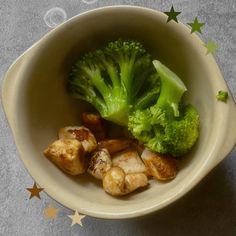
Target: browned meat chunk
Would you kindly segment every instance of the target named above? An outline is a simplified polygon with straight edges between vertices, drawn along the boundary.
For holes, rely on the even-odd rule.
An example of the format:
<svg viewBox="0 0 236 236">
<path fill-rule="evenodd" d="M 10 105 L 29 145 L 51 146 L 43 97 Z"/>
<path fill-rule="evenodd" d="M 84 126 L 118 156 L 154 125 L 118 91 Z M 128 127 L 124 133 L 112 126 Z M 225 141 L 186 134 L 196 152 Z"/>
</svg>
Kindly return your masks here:
<svg viewBox="0 0 236 236">
<path fill-rule="evenodd" d="M 60 168 L 67 173 L 73 175 L 78 175 L 85 172 L 86 168 L 86 163 L 84 155 L 84 149 L 82 145 L 78 140 L 74 139 L 59 139 L 61 140 L 57 140 L 47 147 L 44 151 L 44 155 L 53 162 Z"/>
</svg>

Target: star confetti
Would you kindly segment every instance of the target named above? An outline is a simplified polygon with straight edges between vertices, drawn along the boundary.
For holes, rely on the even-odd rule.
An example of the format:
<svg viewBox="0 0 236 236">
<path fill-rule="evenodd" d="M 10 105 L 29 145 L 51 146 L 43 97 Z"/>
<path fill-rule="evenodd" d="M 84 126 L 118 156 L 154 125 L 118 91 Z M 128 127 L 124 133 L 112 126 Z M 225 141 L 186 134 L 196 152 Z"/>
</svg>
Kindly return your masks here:
<svg viewBox="0 0 236 236">
<path fill-rule="evenodd" d="M 40 196 L 40 194 L 39 193 L 45 189 L 41 188 L 38 188 L 35 182 L 34 183 L 34 184 L 32 188 L 27 188 L 27 189 L 31 194 L 29 199 L 34 198 L 32 197 L 36 197 L 40 199 L 41 199 Z"/>
<path fill-rule="evenodd" d="M 200 33 L 201 33 L 201 27 L 205 24 L 203 23 L 198 21 L 197 17 L 195 17 L 194 22 L 190 23 L 186 23 L 191 26 L 192 29 L 191 32 L 192 33 L 196 31 Z"/>
<path fill-rule="evenodd" d="M 181 12 L 175 12 L 173 5 L 172 6 L 170 12 L 164 12 L 168 17 L 167 23 L 172 20 L 173 20 L 178 23 L 177 17 L 180 13 L 181 15 Z"/>
<path fill-rule="evenodd" d="M 223 102 L 225 102 L 226 103 L 229 97 L 229 95 L 227 91 L 223 91 L 222 90 L 218 91 L 218 94 L 216 96 L 217 100 Z"/>
<path fill-rule="evenodd" d="M 72 223 L 71 226 L 72 226 L 76 224 L 80 224 L 79 225 L 83 226 L 81 220 L 86 216 L 84 215 L 80 215 L 77 210 L 76 210 L 74 215 L 68 215 L 68 217 L 72 219 Z"/>
<path fill-rule="evenodd" d="M 57 216 L 59 209 L 57 208 L 52 207 L 54 206 L 49 205 L 48 207 L 44 209 L 44 213 L 47 218 L 51 219 L 55 219 Z"/>
<path fill-rule="evenodd" d="M 210 54 L 208 53 L 214 54 L 215 54 L 215 53 L 219 47 L 219 45 L 214 42 L 215 41 L 209 40 L 207 44 L 204 45 L 207 49 L 206 55 Z"/>
</svg>

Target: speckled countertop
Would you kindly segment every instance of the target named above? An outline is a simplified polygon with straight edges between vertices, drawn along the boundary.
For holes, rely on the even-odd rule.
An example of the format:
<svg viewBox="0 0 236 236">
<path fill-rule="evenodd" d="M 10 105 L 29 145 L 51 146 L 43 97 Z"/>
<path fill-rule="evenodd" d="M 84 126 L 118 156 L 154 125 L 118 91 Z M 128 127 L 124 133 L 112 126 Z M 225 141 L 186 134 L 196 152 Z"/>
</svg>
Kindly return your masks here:
<svg viewBox="0 0 236 236">
<path fill-rule="evenodd" d="M 191 236 L 195 235 L 208 236 L 236 236 L 236 149 L 222 162 L 195 188 L 182 198 L 170 206 L 154 214 L 142 218 L 116 221 L 96 219 L 91 217 L 83 218 L 83 227 L 77 225 L 70 227 L 71 221 L 66 215 L 72 214 L 71 210 L 64 208 L 44 193 L 41 193 L 41 200 L 33 199 L 29 200 L 29 193 L 24 189 L 33 185 L 33 181 L 22 164 L 16 149 L 13 138 L 1 106 L 0 107 L 0 236 L 41 236 L 48 235 L 65 236 L 69 235 L 84 236 L 119 236 L 123 235 L 148 236 L 156 235 L 165 236 Z M 192 21 L 194 16 L 198 16 L 199 20 L 206 23 L 202 31 L 201 38 L 205 41 L 212 39 L 220 45 L 216 58 L 217 62 L 228 85 L 235 99 L 236 97 L 236 0 L 230 0 L 135 0 L 94 0 L 89 4 L 81 0 L 0 0 L 0 78 L 1 82 L 6 71 L 13 61 L 30 46 L 44 35 L 51 30 L 45 23 L 43 17 L 48 10 L 54 7 L 64 8 L 68 18 L 87 10 L 108 5 L 126 4 L 144 6 L 163 11 L 169 11 L 172 3 L 177 10 L 182 11 L 179 20 L 185 23 Z M 44 208 L 50 203 L 61 209 L 56 220 L 47 220 L 44 215 Z"/>
</svg>

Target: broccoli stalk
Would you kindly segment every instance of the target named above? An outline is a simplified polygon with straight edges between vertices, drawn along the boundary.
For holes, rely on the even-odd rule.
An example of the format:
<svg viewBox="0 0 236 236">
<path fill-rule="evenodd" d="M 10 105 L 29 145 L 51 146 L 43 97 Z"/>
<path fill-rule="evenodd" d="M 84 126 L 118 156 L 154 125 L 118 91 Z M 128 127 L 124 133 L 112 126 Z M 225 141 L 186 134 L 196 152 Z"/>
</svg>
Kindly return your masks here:
<svg viewBox="0 0 236 236">
<path fill-rule="evenodd" d="M 157 97 L 159 93 L 159 86 L 154 87 L 148 91 L 143 91 L 143 87 L 148 88 L 152 84 L 158 85 L 159 79 L 154 69 L 151 61 L 151 57 L 145 50 L 141 43 L 133 40 L 123 41 L 118 39 L 117 41 L 111 42 L 103 48 L 86 54 L 83 58 L 79 59 L 73 68 L 69 78 L 69 82 L 68 85 L 70 93 L 76 98 L 84 100 L 90 103 L 98 110 L 102 117 L 115 123 L 122 125 L 127 126 L 128 122 L 128 115 L 132 109 L 141 108 L 150 106 Z"/>
<path fill-rule="evenodd" d="M 170 154 L 174 156 L 180 156 L 185 154 L 192 148 L 199 136 L 199 117 L 197 112 L 192 105 L 180 106 L 183 93 L 187 90 L 184 84 L 179 77 L 160 62 L 154 59 L 153 63 L 160 77 L 161 83 L 161 89 L 159 97 L 155 105 L 143 110 L 134 111 L 129 117 L 129 121 L 128 128 L 134 136 L 136 138 L 143 142 L 147 147 L 154 151 L 165 154 Z"/>
<path fill-rule="evenodd" d="M 153 63 L 160 77 L 161 83 L 161 90 L 160 95 L 156 104 L 156 108 L 157 107 L 164 110 L 168 110 L 169 113 L 173 112 L 175 116 L 179 116 L 179 104 L 183 94 L 187 89 L 186 87 L 180 78 L 174 73 L 160 62 L 154 59 Z"/>
</svg>

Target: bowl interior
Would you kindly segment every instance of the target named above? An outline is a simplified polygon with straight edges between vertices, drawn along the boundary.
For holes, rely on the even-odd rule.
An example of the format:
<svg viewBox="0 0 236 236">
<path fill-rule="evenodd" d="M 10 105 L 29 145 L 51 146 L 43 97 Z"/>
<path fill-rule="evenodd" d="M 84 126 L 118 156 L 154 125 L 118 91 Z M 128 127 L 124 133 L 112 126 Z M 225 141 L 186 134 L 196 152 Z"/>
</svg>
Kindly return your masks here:
<svg viewBox="0 0 236 236">
<path fill-rule="evenodd" d="M 162 207 L 177 197 L 188 186 L 192 184 L 196 175 L 205 164 L 214 146 L 217 135 L 212 128 L 217 122 L 213 115 L 215 107 L 212 97 L 215 91 L 211 81 L 212 74 L 207 63 L 203 47 L 198 45 L 195 38 L 184 25 L 173 22 L 166 24 L 166 16 L 155 11 L 139 8 L 121 7 L 93 11 L 74 18 L 49 34 L 41 40 L 34 50 L 34 55 L 28 65 L 21 82 L 16 91 L 15 120 L 18 138 L 18 143 L 26 165 L 37 182 L 55 199 L 68 207 L 89 215 L 106 218 L 122 218 L 140 215 Z M 176 179 L 168 183 L 162 183 L 152 180 L 149 189 L 121 198 L 115 198 L 108 195 L 104 192 L 99 181 L 96 181 L 87 175 L 80 176 L 73 178 L 65 174 L 43 156 L 43 151 L 45 147 L 57 138 L 57 132 L 60 127 L 80 124 L 80 113 L 88 108 L 86 104 L 70 97 L 65 88 L 67 77 L 72 64 L 78 56 L 87 51 L 99 47 L 109 41 L 119 38 L 133 38 L 141 41 L 152 55 L 168 66 L 179 75 L 188 87 L 188 91 L 185 96 L 186 100 L 195 105 L 201 117 L 201 136 L 193 151 L 180 165 L 180 170 Z"/>
</svg>

